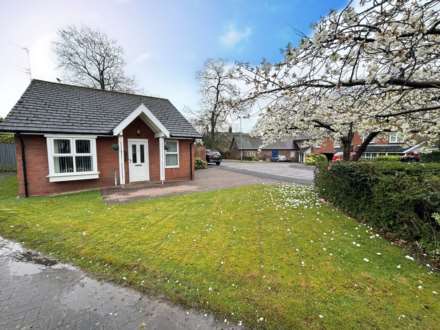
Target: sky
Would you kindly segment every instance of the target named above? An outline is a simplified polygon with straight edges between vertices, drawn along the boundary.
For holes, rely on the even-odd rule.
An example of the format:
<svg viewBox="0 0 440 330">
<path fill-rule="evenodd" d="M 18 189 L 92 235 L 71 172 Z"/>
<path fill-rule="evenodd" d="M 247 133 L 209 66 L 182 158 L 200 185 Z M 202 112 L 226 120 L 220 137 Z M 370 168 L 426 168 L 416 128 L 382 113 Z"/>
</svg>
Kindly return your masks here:
<svg viewBox="0 0 440 330">
<path fill-rule="evenodd" d="M 238 61 L 259 64 L 263 58 L 273 63 L 281 59 L 281 51 L 289 42 L 296 46 L 298 39 L 298 31 L 309 35 L 313 23 L 333 9 L 341 9 L 348 0 L 253 0 L 224 0 L 220 1 L 208 0 L 77 0 L 73 1 L 53 0 L 28 1 L 20 0 L 0 0 L 0 116 L 5 117 L 29 84 L 29 76 L 25 70 L 30 66 L 33 78 L 54 81 L 63 75 L 57 66 L 53 50 L 53 42 L 57 37 L 57 31 L 67 25 L 86 25 L 103 32 L 120 44 L 125 52 L 126 70 L 129 75 L 134 75 L 139 86 L 145 94 L 167 98 L 188 117 L 188 110 L 197 111 L 199 104 L 199 90 L 196 74 L 208 58 L 222 58 L 228 62 Z M 255 123 L 257 115 L 243 121 L 243 131 L 250 131 Z M 232 121 L 233 131 L 239 131 L 239 121 Z M 29 50 L 29 57 L 25 54 L 24 46 Z"/>
</svg>

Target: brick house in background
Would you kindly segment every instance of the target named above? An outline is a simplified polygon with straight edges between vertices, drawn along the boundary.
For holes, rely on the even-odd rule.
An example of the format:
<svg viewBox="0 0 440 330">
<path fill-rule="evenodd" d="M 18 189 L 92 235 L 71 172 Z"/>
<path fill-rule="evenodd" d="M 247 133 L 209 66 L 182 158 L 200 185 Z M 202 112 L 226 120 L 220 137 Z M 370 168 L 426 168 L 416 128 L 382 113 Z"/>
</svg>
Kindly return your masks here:
<svg viewBox="0 0 440 330">
<path fill-rule="evenodd" d="M 383 133 L 376 137 L 368 146 L 361 159 L 373 159 L 380 156 L 387 156 L 391 155 L 402 156 L 410 152 L 419 152 L 423 144 L 423 142 L 413 146 L 407 145 L 405 144 L 397 132 L 393 132 L 389 133 Z M 331 138 L 327 138 L 322 141 L 320 145 L 315 146 L 310 149 L 310 153 L 319 154 L 325 154 L 329 160 L 334 154 L 338 152 L 342 152 L 342 148 L 338 145 L 335 144 Z M 354 152 L 362 143 L 364 138 L 356 132 L 354 135 L 352 143 Z"/>
<path fill-rule="evenodd" d="M 51 194 L 128 184 L 132 182 L 159 182 L 192 179 L 194 174 L 194 141 L 201 136 L 170 102 L 166 99 L 69 85 L 38 80 L 32 80 L 25 92 L 0 126 L 0 132 L 15 132 L 16 147 L 17 173 L 19 188 L 19 195 L 23 196 Z"/>
</svg>

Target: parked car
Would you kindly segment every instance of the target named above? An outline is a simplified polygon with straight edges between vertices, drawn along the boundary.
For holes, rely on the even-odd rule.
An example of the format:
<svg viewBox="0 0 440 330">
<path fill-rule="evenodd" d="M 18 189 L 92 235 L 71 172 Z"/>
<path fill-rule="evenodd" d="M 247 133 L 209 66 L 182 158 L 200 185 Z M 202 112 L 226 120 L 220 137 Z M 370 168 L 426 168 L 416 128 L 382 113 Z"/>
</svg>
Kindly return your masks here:
<svg viewBox="0 0 440 330">
<path fill-rule="evenodd" d="M 280 162 L 287 162 L 288 160 L 286 156 L 284 155 L 279 155 L 277 161 Z"/>
<path fill-rule="evenodd" d="M 215 163 L 218 167 L 221 163 L 222 159 L 221 153 L 216 150 L 208 149 L 206 149 L 206 160 L 208 164 L 211 163 Z"/>
<path fill-rule="evenodd" d="M 332 162 L 342 161 L 343 159 L 343 152 L 336 152 L 333 156 L 332 158 Z M 353 159 L 354 155 L 355 157 L 355 152 L 351 152 L 350 157 L 350 159 Z"/>
<path fill-rule="evenodd" d="M 416 162 L 420 161 L 420 154 L 415 152 L 408 152 L 408 153 L 403 156 L 402 156 L 400 160 L 403 162 Z"/>
</svg>

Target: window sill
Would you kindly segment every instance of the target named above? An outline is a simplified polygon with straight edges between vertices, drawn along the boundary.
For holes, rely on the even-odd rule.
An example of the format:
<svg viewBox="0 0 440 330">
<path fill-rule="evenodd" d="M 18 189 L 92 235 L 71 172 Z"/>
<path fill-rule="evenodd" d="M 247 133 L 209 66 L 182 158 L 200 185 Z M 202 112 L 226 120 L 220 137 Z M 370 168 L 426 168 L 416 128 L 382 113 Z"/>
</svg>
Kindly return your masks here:
<svg viewBox="0 0 440 330">
<path fill-rule="evenodd" d="M 87 172 L 89 173 L 84 173 L 64 174 L 58 174 L 46 176 L 49 178 L 49 182 L 55 182 L 72 181 L 83 180 L 98 179 L 99 177 L 99 172 Z"/>
<path fill-rule="evenodd" d="M 181 167 L 178 165 L 176 166 L 165 166 L 166 170 L 168 168 L 177 168 Z"/>
</svg>

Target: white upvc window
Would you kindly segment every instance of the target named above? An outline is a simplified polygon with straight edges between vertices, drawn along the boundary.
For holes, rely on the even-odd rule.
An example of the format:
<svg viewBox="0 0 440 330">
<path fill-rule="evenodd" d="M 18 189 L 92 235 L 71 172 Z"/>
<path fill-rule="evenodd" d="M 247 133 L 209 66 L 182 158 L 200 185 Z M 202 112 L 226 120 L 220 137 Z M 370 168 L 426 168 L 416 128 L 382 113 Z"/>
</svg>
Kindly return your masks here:
<svg viewBox="0 0 440 330">
<path fill-rule="evenodd" d="M 47 143 L 48 160 L 49 168 L 49 173 L 48 177 L 50 182 L 69 181 L 76 180 L 95 179 L 99 177 L 99 173 L 97 169 L 96 136 L 82 136 L 60 135 L 46 135 Z"/>
<path fill-rule="evenodd" d="M 399 133 L 397 132 L 393 132 L 389 133 L 389 143 L 400 143 L 401 141 L 401 137 Z"/>
<path fill-rule="evenodd" d="M 165 167 L 168 168 L 178 168 L 179 166 L 179 141 L 177 140 L 165 140 L 165 147 L 164 145 L 165 153 Z"/>
</svg>

